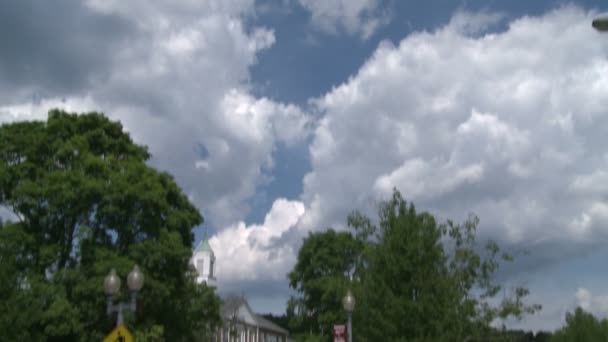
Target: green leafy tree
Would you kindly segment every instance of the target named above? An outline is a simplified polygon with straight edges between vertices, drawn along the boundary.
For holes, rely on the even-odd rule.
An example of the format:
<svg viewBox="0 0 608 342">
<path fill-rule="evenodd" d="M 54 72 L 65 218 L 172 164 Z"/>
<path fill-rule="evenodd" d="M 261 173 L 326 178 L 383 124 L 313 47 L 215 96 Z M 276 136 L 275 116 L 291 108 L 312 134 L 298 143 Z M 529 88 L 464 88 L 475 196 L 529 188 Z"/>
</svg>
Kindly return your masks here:
<svg viewBox="0 0 608 342">
<path fill-rule="evenodd" d="M 135 144 L 119 123 L 111 121 L 99 113 L 76 115 L 52 109 L 46 122 L 18 122 L 0 126 L 0 205 L 10 209 L 17 218 L 12 222 L 5 222 L 0 230 L 0 266 L 3 275 L 0 291 L 0 329 L 8 339 L 36 341 L 86 341 L 99 340 L 112 329 L 116 319 L 105 314 L 106 299 L 102 290 L 103 277 L 114 267 L 123 280 L 135 263 L 139 264 L 146 277 L 145 285 L 138 297 L 138 311 L 136 315 L 126 315 L 127 325 L 136 332 L 157 335 L 172 341 L 195 341 L 198 334 L 219 323 L 219 299 L 211 289 L 194 283 L 194 276 L 188 266 L 193 240 L 192 229 L 204 221 L 199 212 L 188 200 L 168 173 L 156 171 L 145 163 L 151 157 L 145 147 Z M 120 299 L 129 299 L 124 290 Z"/>
<path fill-rule="evenodd" d="M 553 333 L 551 332 L 544 331 L 540 331 L 535 334 L 534 341 L 541 342 L 548 342 L 552 339 Z"/>
<path fill-rule="evenodd" d="M 355 318 L 358 322 L 359 335 L 371 341 L 381 337 L 396 340 L 406 338 L 414 341 L 487 340 L 491 331 L 490 324 L 498 319 L 513 317 L 519 319 L 540 310 L 540 305 L 528 305 L 523 302 L 529 291 L 523 287 L 517 287 L 506 293 L 498 304 L 494 304 L 503 287 L 495 282 L 493 277 L 501 262 L 510 262 L 512 257 L 502 252 L 496 242 L 488 241 L 480 247 L 476 241 L 476 231 L 479 221 L 474 215 L 462 224 L 456 224 L 451 221 L 440 225 L 430 213 L 416 211 L 414 205 L 405 201 L 396 189 L 391 199 L 380 205 L 378 226 L 371 225 L 369 220 L 358 220 L 354 230 L 370 232 L 368 260 L 360 292 L 360 310 L 355 311 Z"/>
<path fill-rule="evenodd" d="M 345 273 L 354 268 L 363 247 L 362 242 L 355 239 L 349 232 L 338 232 L 330 229 L 320 233 L 310 233 L 299 251 L 296 266 L 288 275 L 290 286 L 303 295 L 300 299 L 293 298 L 288 304 L 288 310 L 291 317 L 291 328 L 304 332 L 308 330 L 323 335 L 331 335 L 332 327 L 336 322 L 343 322 L 346 318 L 342 308 L 341 299 L 347 286 Z"/>
<path fill-rule="evenodd" d="M 405 203 L 396 193 L 391 202 L 381 205 L 379 226 L 374 231 L 375 239 L 370 244 L 369 263 L 362 283 L 361 290 L 356 292 L 359 304 L 355 312 L 356 328 L 365 321 L 366 325 L 357 329 L 357 337 L 365 336 L 369 340 L 385 339 L 396 340 L 403 338 L 422 340 L 441 337 L 442 333 L 451 330 L 449 325 L 455 323 L 458 295 L 448 276 L 448 260 L 441 241 L 442 231 L 430 214 L 425 213 L 417 214 L 413 206 Z"/>
<path fill-rule="evenodd" d="M 304 241 L 295 267 L 289 275 L 290 284 L 299 294 L 290 301 L 300 306 L 299 313 L 319 309 L 332 315 L 318 316 L 313 322 L 317 330 L 346 320 L 340 301 L 348 287 L 352 288 L 358 303 L 353 315 L 355 334 L 359 341 L 399 340 L 418 341 L 488 340 L 493 332 L 490 325 L 497 320 L 512 317 L 520 318 L 524 315 L 536 312 L 541 307 L 523 303 L 529 291 L 522 286 L 507 292 L 492 279 L 501 262 L 512 261 L 511 256 L 501 252 L 499 246 L 491 241 L 480 247 L 475 240 L 478 218 L 472 217 L 462 224 L 456 224 L 450 221 L 440 225 L 430 213 L 420 213 L 395 190 L 391 199 L 380 204 L 378 224 L 358 212 L 352 212 L 347 221 L 353 232 L 326 232 L 310 234 Z M 346 275 L 354 269 L 353 281 L 349 284 Z M 499 302 L 497 296 L 501 293 L 508 294 Z M 303 315 L 293 315 L 304 321 Z"/>
<path fill-rule="evenodd" d="M 550 341 L 555 342 L 581 342 L 608 341 L 608 320 L 599 320 L 591 314 L 579 307 L 572 313 L 566 313 L 565 326 L 555 332 Z"/>
</svg>

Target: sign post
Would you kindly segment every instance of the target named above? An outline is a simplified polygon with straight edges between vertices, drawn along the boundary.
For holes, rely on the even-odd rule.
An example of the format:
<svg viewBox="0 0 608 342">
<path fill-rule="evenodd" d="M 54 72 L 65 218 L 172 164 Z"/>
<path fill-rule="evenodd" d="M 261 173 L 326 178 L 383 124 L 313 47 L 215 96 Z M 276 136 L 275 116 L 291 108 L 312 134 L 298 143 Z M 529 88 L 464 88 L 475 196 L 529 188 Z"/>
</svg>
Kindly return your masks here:
<svg viewBox="0 0 608 342">
<path fill-rule="evenodd" d="M 109 334 L 106 337 L 103 341 L 104 342 L 133 342 L 134 340 L 132 335 L 128 330 L 124 324 L 122 324 L 117 327 Z"/>
<path fill-rule="evenodd" d="M 347 340 L 347 332 L 346 325 L 342 324 L 343 325 L 334 325 L 333 330 L 333 342 L 346 342 Z"/>
</svg>

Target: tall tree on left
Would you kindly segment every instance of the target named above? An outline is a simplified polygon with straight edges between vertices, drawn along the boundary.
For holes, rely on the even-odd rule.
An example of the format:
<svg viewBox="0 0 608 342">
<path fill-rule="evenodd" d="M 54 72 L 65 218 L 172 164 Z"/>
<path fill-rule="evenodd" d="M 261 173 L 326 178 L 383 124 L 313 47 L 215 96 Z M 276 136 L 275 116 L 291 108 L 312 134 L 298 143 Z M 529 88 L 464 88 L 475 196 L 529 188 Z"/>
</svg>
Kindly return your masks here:
<svg viewBox="0 0 608 342">
<path fill-rule="evenodd" d="M 51 109 L 46 122 L 16 122 L 0 126 L 0 205 L 14 214 L 11 219 L 0 221 L 0 330 L 2 340 L 53 341 L 99 341 L 113 328 L 115 317 L 108 317 L 105 312 L 106 302 L 102 285 L 104 276 L 114 267 L 123 280 L 136 262 L 147 278 L 138 298 L 138 311 L 135 317 L 127 314 L 126 323 L 134 332 L 162 331 L 166 340 L 197 341 L 219 322 L 219 299 L 212 289 L 194 283 L 194 274 L 188 263 L 193 242 L 193 228 L 203 222 L 201 214 L 189 201 L 168 173 L 156 171 L 145 163 L 150 157 L 146 147 L 135 144 L 119 123 L 111 121 L 100 113 L 74 114 Z M 123 286 L 122 300 L 127 300 L 128 292 Z"/>
</svg>

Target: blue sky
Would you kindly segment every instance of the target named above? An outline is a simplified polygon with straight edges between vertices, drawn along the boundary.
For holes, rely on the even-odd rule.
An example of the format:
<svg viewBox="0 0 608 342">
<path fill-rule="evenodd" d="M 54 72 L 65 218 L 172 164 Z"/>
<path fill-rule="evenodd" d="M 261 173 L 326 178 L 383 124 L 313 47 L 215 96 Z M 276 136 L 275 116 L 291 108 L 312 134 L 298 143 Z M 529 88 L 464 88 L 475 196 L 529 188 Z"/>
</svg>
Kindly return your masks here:
<svg viewBox="0 0 608 342">
<path fill-rule="evenodd" d="M 380 41 L 389 40 L 396 43 L 412 32 L 424 30 L 433 30 L 449 21 L 452 15 L 458 10 L 499 12 L 512 19 L 525 15 L 538 15 L 565 4 L 574 3 L 589 9 L 601 9 L 601 1 L 581 1 L 573 2 L 550 0 L 528 1 L 461 1 L 439 0 L 421 2 L 401 1 L 382 1 L 391 18 L 387 24 L 377 30 L 369 39 L 361 40 L 359 36 L 342 34 L 338 35 L 316 34 L 311 32 L 310 13 L 300 6 L 280 6 L 258 16 L 253 22 L 275 28 L 276 44 L 259 55 L 259 61 L 251 69 L 252 82 L 260 94 L 281 100 L 305 105 L 310 98 L 317 97 L 328 91 L 334 86 L 343 82 L 356 72 L 376 48 Z M 269 7 L 281 1 L 261 1 Z"/>
<path fill-rule="evenodd" d="M 591 29 L 591 18 L 608 9 L 599 1 L 516 1 L 280 0 L 128 1 L 98 0 L 45 2 L 32 0 L 0 4 L 0 121 L 44 119 L 49 108 L 59 107 L 78 112 L 95 110 L 121 121 L 137 142 L 148 145 L 153 155 L 152 166 L 171 172 L 207 220 L 196 232 L 197 244 L 206 230 L 218 259 L 220 291 L 244 293 L 257 311 L 282 312 L 290 292 L 286 278 L 305 234 L 331 227 L 343 229 L 347 212 L 356 208 L 373 215 L 373 204 L 398 188 L 407 199 L 442 218 L 462 219 L 472 211 L 481 218 L 479 235 L 495 239 L 510 249 L 531 251 L 499 275 L 507 285 L 527 284 L 531 289 L 531 300 L 544 306 L 542 313 L 511 325 L 530 329 L 554 329 L 560 325 L 566 311 L 580 305 L 600 316 L 608 315 L 608 278 L 602 268 L 608 251 L 608 156 L 604 137 L 608 119 L 608 37 Z"/>
</svg>

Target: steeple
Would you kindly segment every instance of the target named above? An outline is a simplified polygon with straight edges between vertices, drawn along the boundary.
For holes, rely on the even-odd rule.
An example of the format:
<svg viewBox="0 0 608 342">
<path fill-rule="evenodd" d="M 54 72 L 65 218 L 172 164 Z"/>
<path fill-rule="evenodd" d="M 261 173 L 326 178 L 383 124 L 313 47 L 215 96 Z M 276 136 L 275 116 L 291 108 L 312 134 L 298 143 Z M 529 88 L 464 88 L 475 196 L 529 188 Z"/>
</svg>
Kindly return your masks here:
<svg viewBox="0 0 608 342">
<path fill-rule="evenodd" d="M 190 263 L 195 267 L 198 275 L 196 280 L 198 284 L 205 282 L 210 287 L 216 287 L 215 268 L 215 256 L 213 251 L 206 236 L 206 230 L 204 236 L 195 249 Z"/>
<path fill-rule="evenodd" d="M 200 241 L 194 252 L 194 253 L 205 252 L 209 252 L 213 254 L 213 252 L 207 240 L 204 237 L 204 239 Z"/>
</svg>

